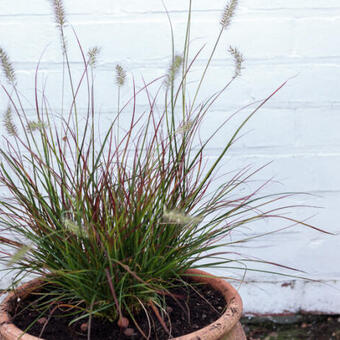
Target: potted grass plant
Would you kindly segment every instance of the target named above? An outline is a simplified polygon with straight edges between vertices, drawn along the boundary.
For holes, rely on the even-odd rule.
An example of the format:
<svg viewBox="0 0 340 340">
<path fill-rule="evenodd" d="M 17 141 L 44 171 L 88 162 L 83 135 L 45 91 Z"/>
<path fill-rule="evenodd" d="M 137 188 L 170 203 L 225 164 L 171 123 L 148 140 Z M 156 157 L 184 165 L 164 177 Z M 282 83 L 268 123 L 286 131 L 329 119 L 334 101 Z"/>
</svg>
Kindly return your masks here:
<svg viewBox="0 0 340 340">
<path fill-rule="evenodd" d="M 197 268 L 227 267 L 234 259 L 227 247 L 234 243 L 230 237 L 235 229 L 261 219 L 281 218 L 306 225 L 280 213 L 285 209 L 285 194 L 261 195 L 262 184 L 253 191 L 241 195 L 238 189 L 258 172 L 245 169 L 231 174 L 230 169 L 221 172 L 220 165 L 245 124 L 279 89 L 260 102 L 246 107 L 248 115 L 227 140 L 215 160 L 211 162 L 207 157 L 208 149 L 216 134 L 227 127 L 228 117 L 205 141 L 199 138 L 202 123 L 214 103 L 240 75 L 243 57 L 235 47 L 229 49 L 235 64 L 234 74 L 223 88 L 217 89 L 209 98 L 200 100 L 200 90 L 223 33 L 229 26 L 239 1 L 231 0 L 224 9 L 216 42 L 197 82 L 189 85 L 188 78 L 201 50 L 193 56 L 189 53 L 192 6 L 190 0 L 183 53 L 177 55 L 172 42 L 172 57 L 166 74 L 139 87 L 127 83 L 127 74 L 120 65 L 116 66 L 116 85 L 118 89 L 118 104 L 111 122 L 98 133 L 100 121 L 95 104 L 95 69 L 99 48 L 85 51 L 74 33 L 83 64 L 81 77 L 74 77 L 65 36 L 67 22 L 62 0 L 53 0 L 53 7 L 61 41 L 64 77 L 60 111 L 51 108 L 43 87 L 39 82 L 39 64 L 35 75 L 34 116 L 27 113 L 18 87 L 15 71 L 6 52 L 0 48 L 0 60 L 7 83 L 1 85 L 9 100 L 3 121 L 6 131 L 1 148 L 0 183 L 7 191 L 0 203 L 1 243 L 1 260 L 8 272 L 13 272 L 14 287 L 29 275 L 38 277 L 12 290 L 1 305 L 0 322 L 0 339 L 169 339 L 246 339 L 239 321 L 242 311 L 242 302 L 236 290 L 226 282 Z M 121 105 L 120 88 L 130 85 L 132 96 Z M 137 112 L 138 98 L 143 95 L 148 99 L 148 110 Z M 87 110 L 80 110 L 79 93 L 85 88 L 87 95 Z M 72 96 L 68 108 L 64 99 L 66 91 Z M 281 206 L 271 207 L 281 201 Z"/>
</svg>

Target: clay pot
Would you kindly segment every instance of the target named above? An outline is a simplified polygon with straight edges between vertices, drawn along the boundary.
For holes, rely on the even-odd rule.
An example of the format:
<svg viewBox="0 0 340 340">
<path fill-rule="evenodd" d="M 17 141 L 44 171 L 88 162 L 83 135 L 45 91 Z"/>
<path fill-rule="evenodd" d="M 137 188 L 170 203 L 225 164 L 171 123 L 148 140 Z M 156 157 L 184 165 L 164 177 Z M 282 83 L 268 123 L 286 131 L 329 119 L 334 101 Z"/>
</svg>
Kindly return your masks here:
<svg viewBox="0 0 340 340">
<path fill-rule="evenodd" d="M 228 304 L 227 309 L 219 319 L 207 326 L 197 331 L 178 337 L 172 339 L 175 340 L 246 340 L 245 334 L 239 321 L 242 313 L 242 301 L 238 293 L 232 286 L 222 279 L 217 278 L 203 271 L 195 269 L 189 269 L 188 274 L 210 275 L 207 277 L 192 276 L 193 281 L 204 282 L 210 284 L 215 289 L 221 292 Z M 21 340 L 42 340 L 28 334 L 21 335 L 24 333 L 11 322 L 9 314 L 15 307 L 18 297 L 23 299 L 39 286 L 40 280 L 36 279 L 21 286 L 14 292 L 9 293 L 0 306 L 0 340 L 16 340 L 20 337 Z"/>
</svg>

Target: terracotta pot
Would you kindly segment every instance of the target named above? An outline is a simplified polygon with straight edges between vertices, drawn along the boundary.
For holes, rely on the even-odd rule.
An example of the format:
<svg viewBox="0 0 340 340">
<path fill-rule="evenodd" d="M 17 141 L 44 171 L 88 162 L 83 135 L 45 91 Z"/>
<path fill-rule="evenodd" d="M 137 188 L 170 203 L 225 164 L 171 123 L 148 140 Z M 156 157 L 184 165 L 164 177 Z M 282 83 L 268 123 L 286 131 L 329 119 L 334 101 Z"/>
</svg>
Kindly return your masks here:
<svg viewBox="0 0 340 340">
<path fill-rule="evenodd" d="M 242 313 L 242 301 L 238 293 L 232 286 L 222 279 L 217 278 L 203 271 L 195 269 L 190 269 L 187 273 L 192 274 L 208 275 L 211 277 L 204 277 L 192 276 L 192 279 L 198 282 L 204 282 L 209 284 L 215 289 L 221 292 L 228 304 L 227 309 L 219 319 L 207 326 L 197 331 L 178 337 L 172 339 L 175 340 L 246 340 L 245 334 L 239 321 Z M 9 293 L 0 306 L 0 340 L 15 340 L 19 338 L 22 340 L 42 340 L 39 338 L 24 333 L 11 322 L 9 314 L 15 307 L 18 296 L 22 299 L 29 295 L 31 292 L 39 287 L 40 279 L 35 279 L 19 287 L 15 292 Z"/>
</svg>

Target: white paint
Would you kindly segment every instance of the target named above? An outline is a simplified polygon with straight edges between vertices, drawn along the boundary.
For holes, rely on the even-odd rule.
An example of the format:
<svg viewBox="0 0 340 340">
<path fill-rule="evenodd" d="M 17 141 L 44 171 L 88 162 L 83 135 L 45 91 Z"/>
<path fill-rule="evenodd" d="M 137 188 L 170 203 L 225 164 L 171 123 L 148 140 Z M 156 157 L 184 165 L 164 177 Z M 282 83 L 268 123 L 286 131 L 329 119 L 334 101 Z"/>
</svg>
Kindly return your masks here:
<svg viewBox="0 0 340 340">
<path fill-rule="evenodd" d="M 340 38 L 340 0 L 241 0 L 240 8 L 232 26 L 226 33 L 202 92 L 204 96 L 219 88 L 232 73 L 232 63 L 224 51 L 229 44 L 237 45 L 246 57 L 246 67 L 241 78 L 216 104 L 204 130 L 212 130 L 212 124 L 221 122 L 228 113 L 252 100 L 264 98 L 286 79 L 294 77 L 286 86 L 248 125 L 245 135 L 234 148 L 231 158 L 226 160 L 226 166 L 234 168 L 251 163 L 258 165 L 274 160 L 257 178 L 264 179 L 275 176 L 276 181 L 269 191 L 301 191 L 314 193 L 317 197 L 296 197 L 291 203 L 312 204 L 324 206 L 309 222 L 334 232 L 339 232 L 340 210 Z M 138 78 L 143 73 L 148 80 L 162 74 L 167 67 L 170 53 L 169 29 L 161 0 L 115 0 L 64 0 L 69 17 L 85 49 L 97 45 L 102 47 L 97 73 L 97 84 L 103 84 L 98 92 L 97 103 L 104 117 L 109 117 L 112 102 L 107 99 L 113 96 L 113 70 L 116 62 L 121 63 Z M 240 290 L 243 297 L 246 312 L 261 313 L 295 312 L 299 310 L 338 313 L 340 309 L 339 237 L 329 237 L 301 226 L 251 243 L 241 250 L 248 254 L 302 269 L 321 282 L 307 282 L 258 273 L 248 273 Z M 0 5 L 0 45 L 6 49 L 15 63 L 21 87 L 28 96 L 32 95 L 35 64 L 45 48 L 41 63 L 42 75 L 48 79 L 48 93 L 59 91 L 57 67 L 60 57 L 58 38 L 53 22 L 49 0 L 1 0 Z M 224 0 L 194 0 L 193 36 L 198 38 L 193 41 L 194 50 L 207 41 L 209 47 L 217 33 L 220 10 L 226 5 Z M 186 0 L 166 0 L 177 39 L 176 48 L 179 52 L 184 34 Z M 75 45 L 70 43 L 71 61 L 79 61 L 79 54 Z M 210 153 L 214 157 L 225 136 L 221 135 L 216 140 L 215 148 Z M 314 214 L 314 210 L 302 210 L 295 213 L 301 218 Z M 254 227 L 269 230 L 272 226 L 258 224 Z M 0 104 L 3 109 L 6 101 L 1 93 Z M 220 275 L 229 276 L 229 271 L 218 271 Z M 52 95 L 51 104 L 55 106 L 59 104 Z M 2 279 L 1 286 L 5 287 L 9 279 Z M 242 232 L 252 233 L 255 231 L 246 229 Z M 75 72 L 79 71 L 79 66 L 75 65 Z M 208 54 L 203 51 L 202 59 Z"/>
</svg>

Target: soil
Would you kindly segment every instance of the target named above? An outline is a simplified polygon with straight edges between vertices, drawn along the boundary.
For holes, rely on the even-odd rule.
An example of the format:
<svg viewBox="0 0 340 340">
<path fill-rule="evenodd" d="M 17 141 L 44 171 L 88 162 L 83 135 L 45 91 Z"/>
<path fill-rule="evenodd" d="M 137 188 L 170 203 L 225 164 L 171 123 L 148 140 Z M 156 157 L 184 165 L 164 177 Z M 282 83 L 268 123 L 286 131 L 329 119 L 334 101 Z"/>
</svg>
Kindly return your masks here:
<svg viewBox="0 0 340 340">
<path fill-rule="evenodd" d="M 241 322 L 246 333 L 248 340 L 340 340 L 340 315 L 328 315 L 298 314 L 286 317 L 270 317 L 242 318 Z"/>
<path fill-rule="evenodd" d="M 194 289 L 189 287 L 172 289 L 171 293 L 176 294 L 177 298 L 177 302 L 172 298 L 168 296 L 165 298 L 167 306 L 167 310 L 170 320 L 164 317 L 167 327 L 170 331 L 172 337 L 184 335 L 204 327 L 218 319 L 225 309 L 226 303 L 224 297 L 218 292 L 214 290 L 208 285 L 194 285 Z M 29 334 L 49 340 L 80 340 L 87 339 L 87 325 L 86 321 L 77 322 L 70 326 L 68 325 L 72 318 L 68 316 L 59 317 L 56 310 L 49 319 L 49 311 L 45 316 L 29 307 L 34 300 L 33 296 L 20 302 L 13 317 L 15 325 L 21 329 L 26 329 L 29 325 L 33 324 L 28 332 Z M 117 322 L 112 323 L 99 318 L 93 318 L 91 322 L 91 340 L 101 340 L 105 339 L 120 340 L 135 340 L 144 339 L 139 332 L 133 321 L 129 319 L 129 324 L 127 328 L 119 328 Z M 164 340 L 170 338 L 169 334 L 164 329 L 153 311 L 150 307 L 148 311 L 151 318 L 151 330 L 147 319 L 144 312 L 136 316 L 136 321 L 139 326 L 147 335 L 151 331 L 150 339 L 157 340 Z M 45 327 L 41 336 L 42 327 Z"/>
</svg>

